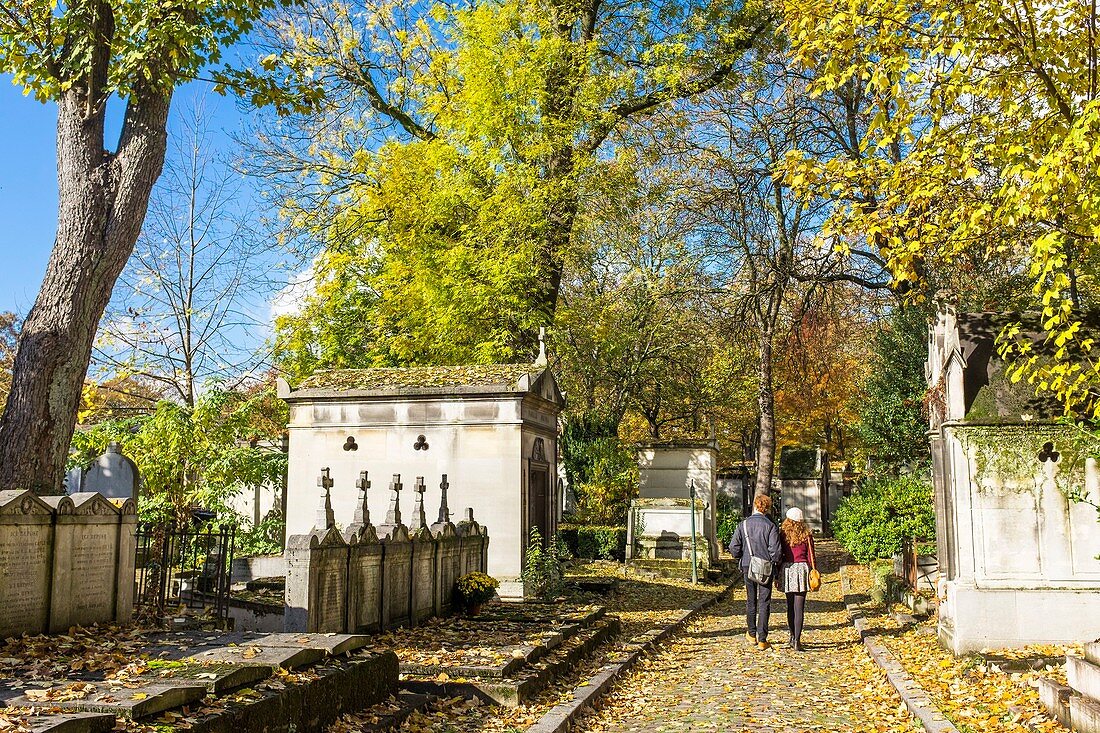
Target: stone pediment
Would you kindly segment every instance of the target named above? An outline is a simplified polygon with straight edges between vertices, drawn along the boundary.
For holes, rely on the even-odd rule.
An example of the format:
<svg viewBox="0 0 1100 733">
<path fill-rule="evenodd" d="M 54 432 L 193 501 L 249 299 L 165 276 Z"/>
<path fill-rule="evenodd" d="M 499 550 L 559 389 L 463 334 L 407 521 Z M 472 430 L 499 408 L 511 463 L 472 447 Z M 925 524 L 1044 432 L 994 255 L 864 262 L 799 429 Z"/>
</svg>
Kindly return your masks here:
<svg viewBox="0 0 1100 733">
<path fill-rule="evenodd" d="M 41 497 L 42 501 L 50 506 L 55 515 L 71 515 L 75 514 L 75 506 L 73 501 L 68 495 L 63 496 L 51 496 Z"/>
<path fill-rule="evenodd" d="M 74 508 L 73 514 L 84 516 L 118 516 L 120 512 L 118 508 L 101 494 L 94 492 L 82 492 L 70 495 Z"/>
<path fill-rule="evenodd" d="M 9 490 L 0 492 L 0 516 L 51 516 L 53 512 L 52 508 L 34 493 L 28 490 Z"/>
<path fill-rule="evenodd" d="M 294 535 L 287 538 L 287 549 L 312 549 L 334 547 L 346 547 L 347 543 L 339 531 L 335 527 L 327 529 L 314 529 L 310 533 L 302 535 Z"/>
</svg>

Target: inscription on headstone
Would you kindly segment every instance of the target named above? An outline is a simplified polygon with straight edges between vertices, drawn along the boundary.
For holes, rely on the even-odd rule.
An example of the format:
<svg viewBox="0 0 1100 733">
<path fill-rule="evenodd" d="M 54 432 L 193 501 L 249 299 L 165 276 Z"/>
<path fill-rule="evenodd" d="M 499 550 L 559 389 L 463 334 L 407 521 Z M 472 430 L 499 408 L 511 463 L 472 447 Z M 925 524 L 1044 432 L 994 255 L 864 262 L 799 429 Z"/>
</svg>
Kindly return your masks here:
<svg viewBox="0 0 1100 733">
<path fill-rule="evenodd" d="M 49 616 L 51 557 L 53 534 L 51 508 L 30 492 L 6 491 L 0 493 L 0 639 L 27 633 L 41 633 L 47 630 Z"/>
</svg>

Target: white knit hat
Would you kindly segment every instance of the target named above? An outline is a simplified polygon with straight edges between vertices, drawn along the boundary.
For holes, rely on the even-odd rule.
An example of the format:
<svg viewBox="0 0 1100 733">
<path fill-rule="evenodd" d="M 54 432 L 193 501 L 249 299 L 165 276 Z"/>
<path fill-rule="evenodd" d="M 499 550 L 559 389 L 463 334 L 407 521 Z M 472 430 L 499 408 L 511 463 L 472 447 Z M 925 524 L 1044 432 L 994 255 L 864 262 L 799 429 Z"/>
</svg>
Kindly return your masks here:
<svg viewBox="0 0 1100 733">
<path fill-rule="evenodd" d="M 787 519 L 796 522 L 802 522 L 804 519 L 804 515 L 802 510 L 796 507 L 792 507 L 788 509 L 785 515 Z"/>
</svg>

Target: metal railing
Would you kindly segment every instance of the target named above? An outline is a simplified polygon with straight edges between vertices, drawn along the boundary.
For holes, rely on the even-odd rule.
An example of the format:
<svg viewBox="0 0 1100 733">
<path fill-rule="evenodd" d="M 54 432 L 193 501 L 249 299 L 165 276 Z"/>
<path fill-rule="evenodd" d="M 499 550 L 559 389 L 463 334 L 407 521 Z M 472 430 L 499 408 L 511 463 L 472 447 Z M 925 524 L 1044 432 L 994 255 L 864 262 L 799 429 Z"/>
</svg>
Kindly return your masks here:
<svg viewBox="0 0 1100 733">
<path fill-rule="evenodd" d="M 223 623 L 228 619 L 231 568 L 236 528 L 208 524 L 197 526 L 192 524 L 161 523 L 140 525 L 137 535 L 135 606 L 162 618 L 168 613 L 200 611 L 197 615 Z"/>
</svg>

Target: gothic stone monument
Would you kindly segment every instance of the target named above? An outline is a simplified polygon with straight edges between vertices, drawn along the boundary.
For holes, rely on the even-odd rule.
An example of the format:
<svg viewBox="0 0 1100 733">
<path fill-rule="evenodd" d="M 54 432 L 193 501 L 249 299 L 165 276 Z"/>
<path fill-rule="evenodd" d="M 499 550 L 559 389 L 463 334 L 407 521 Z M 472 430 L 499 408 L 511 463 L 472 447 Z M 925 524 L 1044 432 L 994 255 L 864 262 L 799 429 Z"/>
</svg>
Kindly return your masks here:
<svg viewBox="0 0 1100 733">
<path fill-rule="evenodd" d="M 1053 348 L 1044 342 L 1036 316 L 959 312 L 942 305 L 930 331 L 927 370 L 938 554 L 942 574 L 938 630 L 941 641 L 956 654 L 987 648 L 1092 640 L 1100 636 L 1100 526 L 1095 508 L 1072 500 L 1073 493 L 1100 500 L 1100 472 L 1091 456 L 1097 446 L 1081 446 L 1072 428 L 1056 422 L 1062 407 L 1037 398 L 1025 379 L 1013 384 L 996 352 L 996 340 L 1003 326 L 1020 321 L 1036 349 Z"/>
<path fill-rule="evenodd" d="M 329 467 L 335 483 L 331 500 L 337 516 L 352 517 L 356 508 L 356 480 L 365 462 L 374 476 L 448 476 L 452 506 L 473 507 L 476 517 L 494 531 L 488 559 L 488 572 L 501 581 L 501 597 L 522 597 L 521 573 L 528 536 L 535 526 L 545 538 L 556 531 L 561 502 L 557 494 L 557 420 L 565 400 L 544 357 L 535 363 L 320 371 L 293 388 L 280 379 L 279 394 L 290 406 L 289 490 L 287 499 L 288 535 L 309 535 L 316 499 L 312 479 L 322 467 Z M 384 517 L 387 507 L 385 491 L 369 494 L 369 512 Z"/>
</svg>

